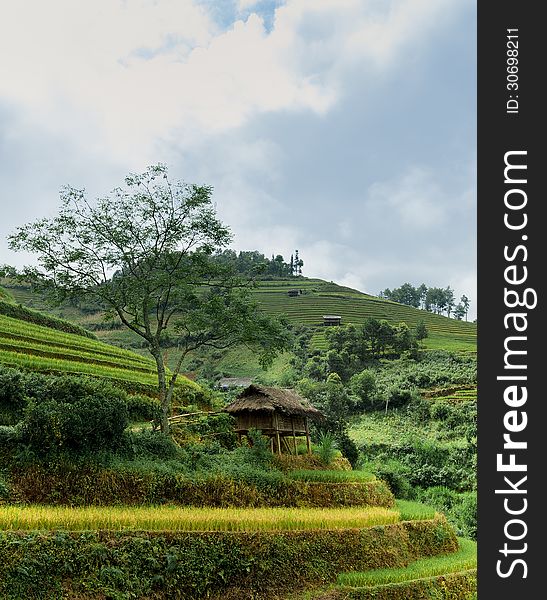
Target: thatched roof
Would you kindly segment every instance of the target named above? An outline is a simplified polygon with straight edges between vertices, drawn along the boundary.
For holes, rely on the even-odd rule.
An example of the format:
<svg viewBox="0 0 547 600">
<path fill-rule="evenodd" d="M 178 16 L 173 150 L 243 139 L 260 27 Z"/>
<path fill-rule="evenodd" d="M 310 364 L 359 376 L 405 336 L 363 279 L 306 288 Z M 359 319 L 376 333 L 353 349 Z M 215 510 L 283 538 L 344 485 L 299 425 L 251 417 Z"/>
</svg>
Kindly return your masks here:
<svg viewBox="0 0 547 600">
<path fill-rule="evenodd" d="M 288 415 L 298 415 L 318 419 L 323 417 L 322 413 L 313 407 L 308 401 L 297 394 L 294 390 L 283 388 L 268 387 L 251 384 L 249 387 L 242 391 L 235 401 L 228 405 L 225 409 L 228 413 L 235 414 L 248 411 L 278 411 Z"/>
</svg>

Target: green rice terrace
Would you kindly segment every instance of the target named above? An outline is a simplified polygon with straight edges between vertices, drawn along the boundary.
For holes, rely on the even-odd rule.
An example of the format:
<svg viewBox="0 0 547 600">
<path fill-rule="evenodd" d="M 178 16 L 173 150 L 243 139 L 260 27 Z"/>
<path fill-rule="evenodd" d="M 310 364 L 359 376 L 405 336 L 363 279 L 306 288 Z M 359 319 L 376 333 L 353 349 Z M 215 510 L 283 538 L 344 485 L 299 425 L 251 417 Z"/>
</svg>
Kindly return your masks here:
<svg viewBox="0 0 547 600">
<path fill-rule="evenodd" d="M 82 374 L 107 380 L 121 385 L 127 389 L 135 391 L 154 392 L 157 386 L 157 375 L 153 361 L 134 352 L 111 345 L 96 339 L 94 335 L 68 322 L 4 302 L 0 302 L 0 364 L 39 372 L 65 374 Z M 181 378 L 182 386 L 197 387 L 185 378 Z"/>
<path fill-rule="evenodd" d="M 338 315 L 342 317 L 342 324 L 362 324 L 366 318 L 384 319 L 390 322 L 405 322 L 412 328 L 422 319 L 430 333 L 425 343 L 427 348 L 435 349 L 439 348 L 472 352 L 476 351 L 476 324 L 460 321 L 366 294 L 353 289 L 326 282 L 319 279 L 293 278 L 284 280 L 262 281 L 255 291 L 256 296 L 266 311 L 272 314 L 285 314 L 291 322 L 319 327 L 313 341 L 316 347 L 323 348 L 325 344 L 322 325 L 324 315 Z M 291 297 L 287 294 L 289 289 L 302 289 L 302 295 Z"/>
<path fill-rule="evenodd" d="M 303 277 L 260 281 L 253 293 L 266 312 L 272 315 L 285 315 L 291 323 L 318 327 L 312 342 L 317 348 L 325 348 L 323 315 L 338 315 L 342 317 L 342 324 L 360 324 L 370 317 L 386 320 L 393 323 L 405 322 L 412 328 L 420 321 L 424 321 L 429 333 L 428 337 L 424 342 L 427 349 L 442 349 L 466 352 L 476 352 L 476 324 L 457 320 L 366 294 L 356 290 L 318 279 L 310 279 Z M 108 329 L 96 325 L 102 323 L 101 313 L 85 312 L 75 307 L 64 307 L 56 313 L 87 328 L 97 329 L 97 335 L 106 341 L 129 344 L 135 341 L 136 335 L 122 329 Z M 47 305 L 42 301 L 27 287 L 4 281 L 3 285 L 17 302 L 40 309 L 46 309 Z M 293 289 L 302 290 L 302 294 L 292 297 L 288 295 L 288 291 Z"/>
</svg>

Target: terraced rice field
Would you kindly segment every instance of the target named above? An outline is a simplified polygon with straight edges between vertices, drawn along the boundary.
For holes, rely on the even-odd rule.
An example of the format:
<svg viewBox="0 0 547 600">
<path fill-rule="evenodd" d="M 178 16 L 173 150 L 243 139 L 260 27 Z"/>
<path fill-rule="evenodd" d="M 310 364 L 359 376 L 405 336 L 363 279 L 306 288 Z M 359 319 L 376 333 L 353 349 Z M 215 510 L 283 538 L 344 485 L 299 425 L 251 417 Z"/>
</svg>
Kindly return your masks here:
<svg viewBox="0 0 547 600">
<path fill-rule="evenodd" d="M 452 403 L 456 403 L 466 401 L 477 401 L 477 387 L 472 388 L 465 388 L 459 389 L 445 395 L 437 396 L 436 399 L 448 401 Z"/>
<path fill-rule="evenodd" d="M 0 506 L 0 530 L 64 530 L 73 531 L 96 530 L 201 531 L 284 531 L 317 529 L 321 530 L 363 528 L 400 522 L 400 513 L 396 510 L 378 507 L 338 508 L 329 509 L 319 508 L 296 509 L 290 508 L 244 509 L 202 508 L 184 508 L 172 506 L 142 507 L 83 507 L 79 508 L 34 505 L 29 507 L 21 506 Z"/>
<path fill-rule="evenodd" d="M 66 333 L 47 327 L 0 315 L 0 363 L 10 366 L 36 371 L 66 374 L 85 374 L 110 380 L 149 386 L 157 386 L 157 376 L 153 361 L 130 351 L 70 333 Z"/>
<path fill-rule="evenodd" d="M 476 569 L 477 565 L 477 543 L 464 538 L 458 538 L 459 548 L 455 553 L 431 557 L 418 560 L 403 568 L 374 569 L 369 571 L 344 573 L 340 574 L 337 581 L 338 585 L 354 587 L 373 587 L 378 585 L 389 584 L 426 578 Z"/>
<path fill-rule="evenodd" d="M 341 315 L 343 324 L 360 324 L 370 317 L 387 320 L 391 322 L 405 322 L 412 328 L 422 319 L 425 323 L 430 336 L 424 341 L 427 348 L 442 348 L 476 352 L 476 324 L 459 321 L 365 294 L 357 291 L 320 280 L 307 279 L 302 281 L 287 279 L 261 283 L 254 293 L 256 298 L 269 314 L 284 314 L 290 322 L 318 327 L 312 342 L 318 348 L 325 347 L 323 315 L 332 314 Z M 288 297 L 288 289 L 302 289 L 303 295 Z"/>
</svg>

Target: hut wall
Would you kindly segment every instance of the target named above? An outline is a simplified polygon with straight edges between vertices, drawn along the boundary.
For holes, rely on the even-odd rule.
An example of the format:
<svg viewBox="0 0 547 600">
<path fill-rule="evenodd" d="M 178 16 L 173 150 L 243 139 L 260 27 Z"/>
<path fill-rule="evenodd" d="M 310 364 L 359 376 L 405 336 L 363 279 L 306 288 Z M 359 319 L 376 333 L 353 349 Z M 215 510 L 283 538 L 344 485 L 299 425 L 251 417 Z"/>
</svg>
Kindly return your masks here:
<svg viewBox="0 0 547 600">
<path fill-rule="evenodd" d="M 303 433 L 305 432 L 305 426 L 304 417 L 300 416 L 293 416 L 293 417 L 279 413 L 278 414 L 278 427 L 280 431 L 284 431 L 288 432 L 292 434 L 293 428 L 296 433 L 300 432 Z"/>
<path fill-rule="evenodd" d="M 264 411 L 249 411 L 237 415 L 237 429 L 246 431 L 252 428 L 263 430 L 274 429 L 273 413 Z"/>
<path fill-rule="evenodd" d="M 279 412 L 276 413 L 263 411 L 250 411 L 238 414 L 236 429 L 240 431 L 247 431 L 252 428 L 268 431 L 275 430 L 292 434 L 294 426 L 294 432 L 298 434 L 303 434 L 306 432 L 305 419 L 303 416 L 289 416 Z"/>
</svg>

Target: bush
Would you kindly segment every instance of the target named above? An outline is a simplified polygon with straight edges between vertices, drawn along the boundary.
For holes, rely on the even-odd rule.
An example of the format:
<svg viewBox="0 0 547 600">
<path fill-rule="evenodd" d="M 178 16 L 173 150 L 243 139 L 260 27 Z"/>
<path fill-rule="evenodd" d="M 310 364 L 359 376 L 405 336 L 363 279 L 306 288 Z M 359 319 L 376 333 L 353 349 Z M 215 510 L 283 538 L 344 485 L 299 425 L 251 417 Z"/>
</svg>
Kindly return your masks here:
<svg viewBox="0 0 547 600">
<path fill-rule="evenodd" d="M 129 419 L 134 422 L 145 421 L 150 421 L 159 422 L 161 419 L 161 407 L 159 401 L 157 400 L 141 394 L 132 394 L 127 396 L 127 407 Z"/>
<path fill-rule="evenodd" d="M 344 430 L 336 434 L 336 444 L 342 453 L 342 454 L 350 463 L 352 468 L 355 468 L 359 458 L 359 452 L 357 447 L 355 443 L 349 436 L 346 430 Z"/>
<path fill-rule="evenodd" d="M 405 466 L 401 463 L 394 460 L 390 460 L 384 464 L 380 464 L 373 467 L 372 471 L 378 478 L 383 480 L 388 484 L 390 489 L 396 498 L 407 499 L 411 499 L 415 497 L 415 492 L 408 478 L 408 472 Z"/>
<path fill-rule="evenodd" d="M 359 399 L 355 407 L 360 410 L 366 410 L 374 407 L 376 402 L 376 379 L 374 373 L 370 370 L 364 370 L 352 376 L 349 382 L 349 387 L 352 393 Z"/>
<path fill-rule="evenodd" d="M 14 369 L 8 368 L 0 365 L 0 424 L 9 425 L 13 425 L 22 418 L 23 410 L 26 403 L 25 399 L 23 379 L 22 373 Z"/>
<path fill-rule="evenodd" d="M 477 531 L 477 496 L 476 492 L 471 492 L 459 493 L 442 486 L 437 486 L 421 491 L 419 494 L 420 501 L 430 505 L 436 509 L 443 512 L 451 523 L 456 527 L 458 534 L 472 539 L 476 539 Z"/>
<path fill-rule="evenodd" d="M 317 453 L 320 459 L 325 466 L 329 466 L 333 461 L 336 455 L 337 449 L 337 445 L 333 434 L 329 432 L 321 432 L 317 449 Z"/>
<path fill-rule="evenodd" d="M 0 475 L 0 501 L 7 500 L 10 496 L 11 492 L 10 488 L 4 478 Z"/>
<path fill-rule="evenodd" d="M 419 557 L 455 551 L 458 542 L 445 520 L 436 519 L 427 522 L 395 524 L 370 528 L 334 531 L 228 532 L 93 532 L 76 533 L 58 532 L 34 533 L 6 532 L 0 535 L 0 596 L 6 600 L 29 598 L 44 599 L 58 597 L 59 589 L 77 589 L 79 597 L 144 598 L 196 600 L 200 598 L 229 599 L 253 598 L 257 600 L 271 599 L 323 583 L 333 582 L 339 572 L 351 569 L 364 570 L 380 566 L 404 566 Z"/>
<path fill-rule="evenodd" d="M 26 410 L 22 425 L 22 440 L 35 452 L 40 455 L 55 454 L 62 450 L 80 453 L 86 453 L 101 450 L 113 450 L 121 445 L 123 437 L 123 433 L 128 424 L 127 408 L 125 402 L 119 398 L 88 396 L 71 403 L 54 400 L 47 400 L 39 403 L 31 402 Z"/>
<path fill-rule="evenodd" d="M 174 458 L 179 454 L 179 448 L 170 437 L 158 431 L 146 430 L 129 434 L 129 441 L 132 453 L 135 458 L 153 458 L 166 460 Z"/>
</svg>

